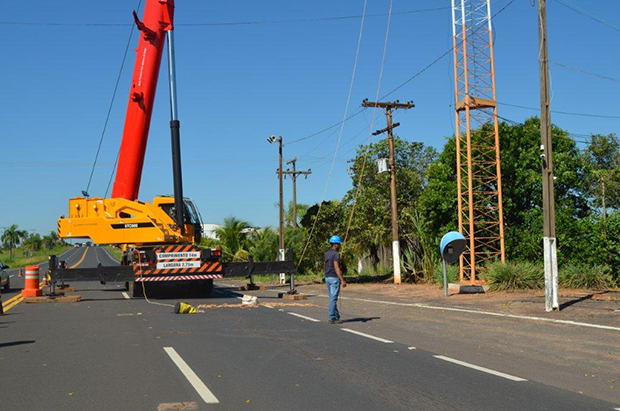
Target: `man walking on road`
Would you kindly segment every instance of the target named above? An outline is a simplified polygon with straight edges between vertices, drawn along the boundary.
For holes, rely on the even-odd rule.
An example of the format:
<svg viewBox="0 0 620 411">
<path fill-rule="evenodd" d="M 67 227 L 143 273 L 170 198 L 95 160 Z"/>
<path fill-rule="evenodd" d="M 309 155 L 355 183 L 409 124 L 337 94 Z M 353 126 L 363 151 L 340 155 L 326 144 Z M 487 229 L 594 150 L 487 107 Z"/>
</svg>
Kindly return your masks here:
<svg viewBox="0 0 620 411">
<path fill-rule="evenodd" d="M 347 285 L 342 275 L 340 263 L 340 256 L 338 251 L 341 247 L 342 241 L 340 237 L 334 234 L 329 240 L 330 248 L 324 255 L 325 282 L 327 287 L 329 298 L 329 324 L 342 324 L 337 306 L 337 302 L 341 285 L 343 288 Z"/>
</svg>

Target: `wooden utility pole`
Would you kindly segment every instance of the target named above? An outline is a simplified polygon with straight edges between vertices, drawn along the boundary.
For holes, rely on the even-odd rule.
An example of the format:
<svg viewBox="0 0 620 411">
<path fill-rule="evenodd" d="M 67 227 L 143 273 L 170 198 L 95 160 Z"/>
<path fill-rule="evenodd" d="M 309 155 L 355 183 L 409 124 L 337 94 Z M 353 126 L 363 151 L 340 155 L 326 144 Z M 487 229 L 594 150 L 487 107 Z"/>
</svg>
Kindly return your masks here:
<svg viewBox="0 0 620 411">
<path fill-rule="evenodd" d="M 279 261 L 284 261 L 285 257 L 284 242 L 284 220 L 283 197 L 283 145 L 281 136 L 276 138 L 273 134 L 267 139 L 269 143 L 273 144 L 277 142 L 279 145 L 279 166 L 277 172 L 279 179 L 279 257 Z"/>
<path fill-rule="evenodd" d="M 557 246 L 555 232 L 555 216 L 554 181 L 552 155 L 552 142 L 550 108 L 550 98 L 547 37 L 546 4 L 546 0 L 538 0 L 539 41 L 540 92 L 541 120 L 541 149 L 543 192 L 544 236 L 543 240 L 544 252 L 545 282 L 545 299 L 546 311 L 559 310 L 557 252 Z"/>
<path fill-rule="evenodd" d="M 375 131 L 372 135 L 378 135 L 387 131 L 388 136 L 389 152 L 390 181 L 391 199 L 392 235 L 392 241 L 394 280 L 394 284 L 401 284 L 400 249 L 399 245 L 398 222 L 397 200 L 396 189 L 396 172 L 394 156 L 393 128 L 401 124 L 392 125 L 392 111 L 398 109 L 410 109 L 414 107 L 413 102 L 401 103 L 397 100 L 392 102 L 370 102 L 366 98 L 362 103 L 362 107 L 367 107 L 384 108 L 386 113 L 387 125 L 385 129 Z"/>
<path fill-rule="evenodd" d="M 297 218 L 297 206 L 296 183 L 297 177 L 304 174 L 305 178 L 312 173 L 311 168 L 306 171 L 296 171 L 296 165 L 297 157 L 287 161 L 287 165 L 292 164 L 292 171 L 288 170 L 283 172 L 284 175 L 290 175 L 292 179 L 293 191 L 292 204 L 293 210 L 293 226 L 297 228 L 298 227 Z"/>
</svg>

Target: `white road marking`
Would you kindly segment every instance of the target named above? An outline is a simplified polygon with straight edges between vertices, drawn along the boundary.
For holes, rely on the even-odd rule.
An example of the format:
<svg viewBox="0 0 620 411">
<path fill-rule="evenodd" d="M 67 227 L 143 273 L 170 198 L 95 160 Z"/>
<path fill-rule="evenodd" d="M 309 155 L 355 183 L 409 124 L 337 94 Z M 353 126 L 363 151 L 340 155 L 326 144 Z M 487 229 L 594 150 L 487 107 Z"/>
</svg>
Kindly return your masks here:
<svg viewBox="0 0 620 411">
<path fill-rule="evenodd" d="M 268 308 L 272 309 L 275 309 L 275 307 L 268 305 L 262 305 L 260 306 Z"/>
<path fill-rule="evenodd" d="M 374 303 L 388 305 L 392 305 L 409 307 L 449 311 L 460 312 L 484 315 L 499 317 L 521 319 L 544 322 L 548 322 L 567 325 L 571 325 L 584 327 L 602 329 L 616 331 L 620 331 L 620 327 L 616 327 L 597 324 L 588 323 L 548 318 L 527 316 L 523 315 L 507 314 L 502 313 L 476 310 L 460 308 L 433 306 L 420 303 L 402 303 L 387 301 L 365 299 L 339 296 L 340 299 Z M 327 298 L 328 295 L 318 294 L 318 296 Z"/>
<path fill-rule="evenodd" d="M 289 315 L 292 315 L 297 317 L 300 318 L 310 321 L 315 322 L 321 322 L 321 321 L 316 319 L 299 314 L 291 312 L 288 312 Z"/>
<path fill-rule="evenodd" d="M 12 274 L 8 276 L 10 277 L 8 278 L 13 278 L 14 276 L 14 274 Z"/>
<path fill-rule="evenodd" d="M 497 371 L 486 368 L 458 360 L 452 358 L 439 355 L 435 355 L 434 357 L 442 360 L 463 366 L 470 368 L 490 374 L 507 379 L 518 382 L 523 382 L 528 380 L 518 377 L 507 374 Z"/>
<path fill-rule="evenodd" d="M 408 350 L 415 350 L 418 348 L 414 347 L 410 346 L 412 347 L 408 347 Z"/>
<path fill-rule="evenodd" d="M 126 293 L 128 292 L 122 292 L 122 294 L 126 299 L 130 299 L 130 296 Z"/>
<path fill-rule="evenodd" d="M 164 347 L 164 349 L 183 374 L 205 402 L 209 404 L 215 404 L 220 402 L 188 365 L 179 355 L 174 349 L 173 347 Z"/>
<path fill-rule="evenodd" d="M 237 299 L 241 299 L 242 301 L 243 297 L 236 297 Z"/>
<path fill-rule="evenodd" d="M 350 329 L 344 328 L 340 328 L 344 331 L 358 335 L 368 338 L 385 343 L 393 343 L 395 342 L 389 340 L 374 336 Z"/>
<path fill-rule="evenodd" d="M 102 250 L 103 250 L 112 261 L 118 262 L 118 260 L 117 260 L 109 254 L 105 248 L 106 247 L 97 247 Z"/>
</svg>

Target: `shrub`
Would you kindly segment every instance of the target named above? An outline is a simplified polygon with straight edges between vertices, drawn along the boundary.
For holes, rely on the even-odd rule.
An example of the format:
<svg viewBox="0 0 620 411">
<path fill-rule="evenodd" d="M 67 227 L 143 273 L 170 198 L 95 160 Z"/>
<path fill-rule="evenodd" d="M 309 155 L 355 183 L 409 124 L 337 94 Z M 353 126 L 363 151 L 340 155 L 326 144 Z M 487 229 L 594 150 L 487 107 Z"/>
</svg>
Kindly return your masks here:
<svg viewBox="0 0 620 411">
<path fill-rule="evenodd" d="M 561 269 L 559 272 L 559 282 L 561 287 L 570 288 L 606 289 L 614 286 L 614 282 L 610 266 L 603 265 L 569 264 Z"/>
<path fill-rule="evenodd" d="M 458 263 L 453 265 L 447 265 L 447 273 L 448 283 L 459 283 L 459 267 Z M 434 266 L 433 273 L 433 282 L 439 285 L 443 286 L 443 269 L 442 262 Z"/>
<path fill-rule="evenodd" d="M 544 288 L 544 270 L 542 265 L 524 261 L 522 262 L 509 262 L 505 264 L 500 262 L 493 263 L 487 267 L 483 278 L 488 281 L 490 289 L 494 291 L 540 289 Z"/>
</svg>

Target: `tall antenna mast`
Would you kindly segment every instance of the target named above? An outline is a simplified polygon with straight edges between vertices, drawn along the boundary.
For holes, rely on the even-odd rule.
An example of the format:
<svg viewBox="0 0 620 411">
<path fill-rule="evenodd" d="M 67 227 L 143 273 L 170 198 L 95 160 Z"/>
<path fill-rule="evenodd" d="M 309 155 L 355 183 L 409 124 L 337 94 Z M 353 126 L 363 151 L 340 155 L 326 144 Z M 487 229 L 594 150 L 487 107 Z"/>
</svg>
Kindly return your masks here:
<svg viewBox="0 0 620 411">
<path fill-rule="evenodd" d="M 456 130 L 458 217 L 459 231 L 467 238 L 467 248 L 460 258 L 460 282 L 474 284 L 479 282 L 478 273 L 482 264 L 496 260 L 505 261 L 501 176 L 495 74 L 490 0 L 452 0 Z"/>
</svg>

